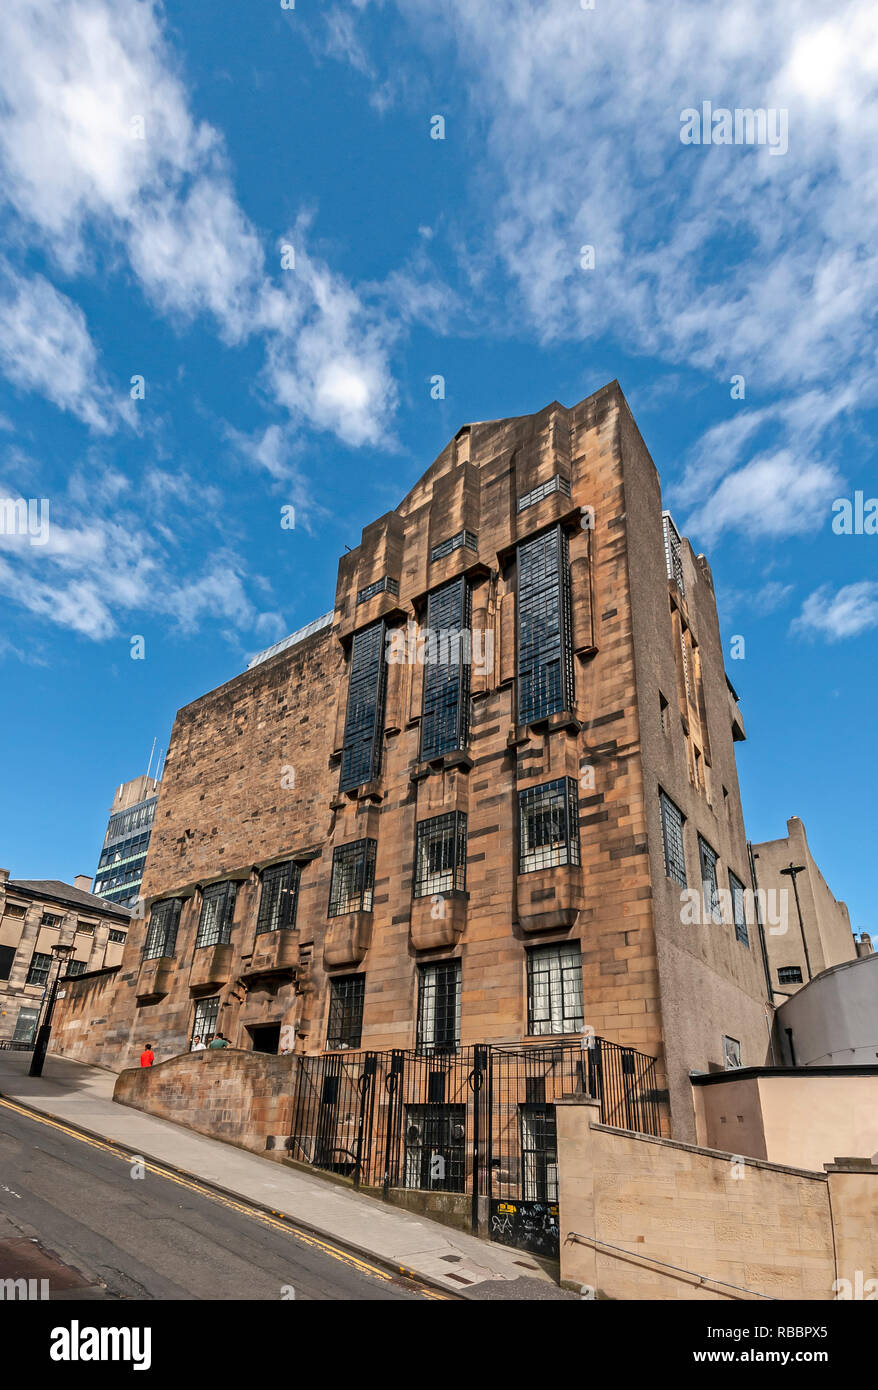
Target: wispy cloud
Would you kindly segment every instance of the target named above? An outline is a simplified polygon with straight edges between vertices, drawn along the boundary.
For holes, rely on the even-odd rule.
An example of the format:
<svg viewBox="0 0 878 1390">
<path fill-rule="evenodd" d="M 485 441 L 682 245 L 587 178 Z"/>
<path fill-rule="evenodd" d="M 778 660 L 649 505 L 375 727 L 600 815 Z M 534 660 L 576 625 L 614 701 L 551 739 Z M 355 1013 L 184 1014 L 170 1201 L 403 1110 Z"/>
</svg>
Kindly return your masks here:
<svg viewBox="0 0 878 1390">
<path fill-rule="evenodd" d="M 791 622 L 791 632 L 810 639 L 821 637 L 832 644 L 878 627 L 878 581 L 862 581 L 840 587 L 834 594 L 828 585 L 821 586 L 805 600 L 800 614 Z"/>
</svg>

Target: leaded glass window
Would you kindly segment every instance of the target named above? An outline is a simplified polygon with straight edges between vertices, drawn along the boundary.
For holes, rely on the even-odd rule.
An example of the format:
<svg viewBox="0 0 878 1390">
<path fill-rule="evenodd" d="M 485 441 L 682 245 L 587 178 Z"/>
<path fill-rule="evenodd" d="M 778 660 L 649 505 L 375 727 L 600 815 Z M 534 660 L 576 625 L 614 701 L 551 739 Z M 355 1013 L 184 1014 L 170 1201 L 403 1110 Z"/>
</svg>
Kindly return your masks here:
<svg viewBox="0 0 878 1390">
<path fill-rule="evenodd" d="M 578 865 L 580 861 L 580 848 L 578 818 L 578 794 L 576 782 L 571 778 L 563 778 L 519 791 L 519 874 L 566 864 Z"/>
<path fill-rule="evenodd" d="M 471 647 L 471 587 L 463 576 L 434 591 L 428 596 L 426 624 L 430 639 L 426 645 L 426 658 L 422 709 L 420 758 L 425 761 L 465 747 L 468 739 Z"/>
<path fill-rule="evenodd" d="M 563 943 L 558 945 L 530 949 L 527 953 L 528 1007 L 528 1034 L 538 1036 L 580 1032 L 584 1023 L 581 956 L 579 943 Z"/>
<path fill-rule="evenodd" d="M 714 921 L 721 922 L 722 918 L 718 899 L 716 866 L 718 855 L 700 835 L 698 839 L 702 887 L 706 912 L 712 917 Z"/>
<path fill-rule="evenodd" d="M 340 783 L 341 790 L 353 789 L 376 778 L 380 768 L 386 690 L 385 623 L 381 620 L 354 635 L 350 663 L 350 673 Z"/>
<path fill-rule="evenodd" d="M 418 1048 L 423 1051 L 455 1051 L 460 1045 L 461 961 L 454 960 L 421 966 L 419 970 L 418 1015 Z"/>
<path fill-rule="evenodd" d="M 334 848 L 328 917 L 332 917 L 354 912 L 372 910 L 377 842 L 373 839 L 363 839 Z"/>
<path fill-rule="evenodd" d="M 527 724 L 573 707 L 572 629 L 569 548 L 566 532 L 559 526 L 518 546 L 518 693 L 519 723 Z"/>
<path fill-rule="evenodd" d="M 736 939 L 749 947 L 749 939 L 745 908 L 745 892 L 743 883 L 730 871 L 729 879 Z"/>
<path fill-rule="evenodd" d="M 295 927 L 300 870 L 300 866 L 292 860 L 267 867 L 262 874 L 262 885 L 256 931 L 259 934 Z"/>
<path fill-rule="evenodd" d="M 177 898 L 164 900 L 155 904 L 152 908 L 145 939 L 144 958 L 157 958 L 174 954 L 182 900 Z"/>
<path fill-rule="evenodd" d="M 364 999 L 365 976 L 360 974 L 335 978 L 330 981 L 330 996 L 327 1049 L 359 1048 L 361 1041 Z"/>
<path fill-rule="evenodd" d="M 684 888 L 687 886 L 685 851 L 683 832 L 684 818 L 679 809 L 664 792 L 660 792 L 660 801 L 664 852 L 665 856 L 666 874 Z"/>
<path fill-rule="evenodd" d="M 467 822 L 466 813 L 452 812 L 417 823 L 414 892 L 414 898 L 465 890 Z"/>
<path fill-rule="evenodd" d="M 195 948 L 229 943 L 238 884 L 232 880 L 208 885 L 203 891 L 201 911 L 195 945 Z"/>
</svg>

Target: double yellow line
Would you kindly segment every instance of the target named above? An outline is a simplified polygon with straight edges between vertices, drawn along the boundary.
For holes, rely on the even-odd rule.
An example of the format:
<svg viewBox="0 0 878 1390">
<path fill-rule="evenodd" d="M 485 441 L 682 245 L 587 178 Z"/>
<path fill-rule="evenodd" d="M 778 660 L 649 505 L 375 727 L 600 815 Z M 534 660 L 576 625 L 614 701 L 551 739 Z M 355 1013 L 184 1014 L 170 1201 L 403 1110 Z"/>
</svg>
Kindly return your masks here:
<svg viewBox="0 0 878 1390">
<path fill-rule="evenodd" d="M 229 1209 L 257 1220 L 263 1224 L 292 1236 L 301 1242 L 358 1271 L 389 1282 L 393 1281 L 394 1275 L 379 1267 L 294 1225 L 284 1213 L 274 1211 L 268 1212 L 257 1206 L 238 1201 L 173 1170 L 130 1153 L 116 1144 L 97 1139 L 37 1112 L 0 1096 L 0 1106 L 33 1121 L 50 1127 L 70 1137 L 119 1159 L 129 1167 L 134 1159 L 142 1163 L 146 1170 L 192 1192 L 204 1196 Z M 447 1296 L 419 1282 L 409 1269 L 399 1266 L 398 1273 L 410 1280 L 413 1289 L 425 1298 L 447 1301 Z"/>
</svg>

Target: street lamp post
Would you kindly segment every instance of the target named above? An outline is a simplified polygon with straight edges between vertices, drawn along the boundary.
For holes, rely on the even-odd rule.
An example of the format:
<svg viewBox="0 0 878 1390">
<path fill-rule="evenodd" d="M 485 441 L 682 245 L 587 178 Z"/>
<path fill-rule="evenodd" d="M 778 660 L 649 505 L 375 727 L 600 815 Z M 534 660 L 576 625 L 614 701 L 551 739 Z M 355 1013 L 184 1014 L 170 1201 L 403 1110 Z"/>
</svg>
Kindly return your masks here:
<svg viewBox="0 0 878 1390">
<path fill-rule="evenodd" d="M 797 878 L 798 874 L 805 871 L 805 866 L 795 866 L 791 861 L 788 867 L 780 870 L 781 875 L 790 877 L 792 882 L 803 948 L 808 981 L 812 980 L 812 972 L 800 902 L 797 887 Z"/>
<path fill-rule="evenodd" d="M 44 1018 L 36 1037 L 29 1073 L 31 1077 L 41 1077 L 50 1037 L 52 1014 L 55 1002 L 58 983 L 66 960 L 73 950 L 73 945 L 57 943 L 52 948 L 52 952 L 58 961 L 58 967 L 55 973 Z"/>
</svg>

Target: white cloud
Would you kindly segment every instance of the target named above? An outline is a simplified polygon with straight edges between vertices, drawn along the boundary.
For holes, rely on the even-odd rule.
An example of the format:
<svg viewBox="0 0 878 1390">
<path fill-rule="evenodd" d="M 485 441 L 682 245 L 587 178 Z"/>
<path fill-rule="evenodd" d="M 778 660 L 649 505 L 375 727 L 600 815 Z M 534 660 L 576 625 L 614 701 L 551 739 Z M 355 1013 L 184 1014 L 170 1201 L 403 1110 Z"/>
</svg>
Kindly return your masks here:
<svg viewBox="0 0 878 1390">
<path fill-rule="evenodd" d="M 42 276 L 22 277 L 0 260 L 0 367 L 11 382 L 22 390 L 39 392 L 59 408 L 73 414 L 96 431 L 107 433 L 114 427 L 123 408 L 121 402 L 114 402 L 98 366 L 98 355 L 81 309 L 58 291 Z"/>
<path fill-rule="evenodd" d="M 67 272 L 87 271 L 100 250 L 123 251 L 148 298 L 160 312 L 182 322 L 209 315 L 223 341 L 237 344 L 255 333 L 268 338 L 266 381 L 298 423 L 336 432 L 347 444 L 373 443 L 395 402 L 382 318 L 353 287 L 302 253 L 294 285 L 279 291 L 267 277 L 261 240 L 236 198 L 221 134 L 191 114 L 186 90 L 163 31 L 161 9 L 151 0 L 67 0 L 62 21 L 40 0 L 19 0 L 0 9 L 0 31 L 5 59 L 0 70 L 0 190 L 19 217 L 18 241 L 38 239 Z M 343 10 L 333 20 L 335 41 L 349 61 L 356 61 L 355 38 Z M 301 325 L 302 342 L 294 342 L 294 325 Z"/>
<path fill-rule="evenodd" d="M 685 529 L 697 536 L 699 544 L 712 542 L 727 531 L 739 531 L 753 538 L 802 534 L 819 529 L 828 514 L 829 503 L 839 490 L 840 476 L 832 466 L 817 462 L 806 462 L 785 449 L 775 453 L 757 456 L 744 467 L 728 475 L 705 503 L 688 518 Z"/>
<path fill-rule="evenodd" d="M 810 638 L 822 637 L 829 642 L 837 642 L 878 627 L 878 581 L 861 581 L 840 588 L 833 594 L 828 585 L 821 586 L 805 600 L 800 614 L 791 624 L 791 632 Z"/>
</svg>

